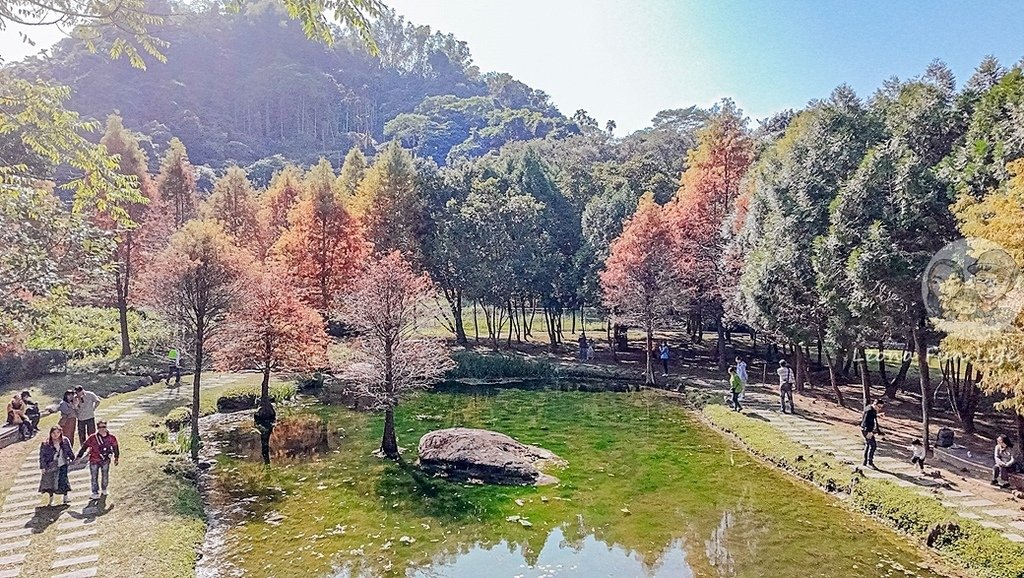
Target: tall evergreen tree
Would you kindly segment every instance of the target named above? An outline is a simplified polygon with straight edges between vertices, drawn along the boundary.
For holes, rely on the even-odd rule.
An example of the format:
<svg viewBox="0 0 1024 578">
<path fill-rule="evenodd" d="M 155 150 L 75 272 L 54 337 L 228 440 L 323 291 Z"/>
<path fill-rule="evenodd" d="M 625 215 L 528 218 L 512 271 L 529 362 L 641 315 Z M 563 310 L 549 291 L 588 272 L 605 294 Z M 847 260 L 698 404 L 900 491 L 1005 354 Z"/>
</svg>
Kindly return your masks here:
<svg viewBox="0 0 1024 578">
<path fill-rule="evenodd" d="M 360 219 L 367 239 L 373 246 L 374 251 L 381 255 L 397 250 L 417 266 L 422 266 L 423 255 L 421 240 L 424 215 L 424 203 L 417 188 L 416 174 L 412 156 L 396 142 L 391 142 L 378 156 L 374 163 L 366 172 L 351 203 L 353 213 Z M 354 171 L 357 166 L 359 156 L 355 156 L 349 171 Z"/>
<path fill-rule="evenodd" d="M 167 151 L 161 163 L 160 172 L 157 178 L 157 186 L 160 197 L 168 204 L 171 219 L 175 227 L 179 228 L 188 220 L 196 216 L 197 203 L 196 190 L 196 176 L 183 144 L 178 138 L 172 138 Z"/>
</svg>

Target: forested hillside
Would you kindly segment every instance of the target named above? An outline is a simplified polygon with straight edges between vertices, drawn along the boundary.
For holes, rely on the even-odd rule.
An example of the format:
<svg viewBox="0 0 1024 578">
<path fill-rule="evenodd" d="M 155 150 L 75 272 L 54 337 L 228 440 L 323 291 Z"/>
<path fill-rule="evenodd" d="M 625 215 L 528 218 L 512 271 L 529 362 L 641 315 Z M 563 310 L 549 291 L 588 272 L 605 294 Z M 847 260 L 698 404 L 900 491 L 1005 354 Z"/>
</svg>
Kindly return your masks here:
<svg viewBox="0 0 1024 578">
<path fill-rule="evenodd" d="M 307 40 L 299 22 L 289 21 L 278 3 L 251 3 L 243 14 L 234 14 L 217 7 L 167 5 L 177 15 L 153 31 L 170 45 L 165 49 L 166 63 L 150 60 L 145 71 L 91 52 L 81 43 L 68 38 L 53 48 L 48 58 L 31 58 L 16 65 L 17 73 L 30 79 L 40 78 L 73 88 L 69 107 L 97 120 L 118 111 L 128 128 L 140 132 L 151 163 L 160 156 L 173 135 L 183 141 L 193 162 L 219 171 L 230 163 L 245 166 L 275 154 L 302 164 L 313 164 L 323 155 L 337 163 L 353 145 L 371 151 L 376 143 L 393 138 L 444 165 L 449 154 L 476 157 L 509 141 L 579 133 L 579 128 L 556 109 L 546 94 L 500 73 L 482 74 L 473 64 L 468 46 L 456 38 L 410 23 L 392 12 L 375 21 L 373 33 L 381 54 L 375 58 L 352 32 L 337 31 L 339 42 L 330 47 Z M 280 161 L 266 161 L 280 168 Z"/>
</svg>

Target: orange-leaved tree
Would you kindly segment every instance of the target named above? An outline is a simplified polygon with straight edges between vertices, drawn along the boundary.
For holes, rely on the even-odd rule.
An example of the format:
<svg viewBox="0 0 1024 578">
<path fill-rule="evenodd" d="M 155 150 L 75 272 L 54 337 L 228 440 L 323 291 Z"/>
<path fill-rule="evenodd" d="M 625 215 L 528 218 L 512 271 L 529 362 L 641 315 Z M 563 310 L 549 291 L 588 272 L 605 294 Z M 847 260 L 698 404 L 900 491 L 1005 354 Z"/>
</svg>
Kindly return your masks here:
<svg viewBox="0 0 1024 578">
<path fill-rule="evenodd" d="M 252 256 L 234 245 L 232 238 L 215 222 L 192 220 L 172 235 L 166 248 L 155 257 L 148 270 L 145 280 L 144 300 L 170 322 L 180 326 L 191 341 L 195 367 L 193 378 L 193 391 L 191 425 L 191 453 L 193 460 L 198 460 L 199 438 L 198 422 L 201 375 L 208 346 L 223 328 L 226 317 L 239 300 L 235 282 L 252 266 Z"/>
<path fill-rule="evenodd" d="M 274 175 L 267 189 L 260 197 L 260 205 L 259 218 L 265 231 L 266 237 L 264 241 L 268 250 L 281 235 L 288 225 L 288 214 L 299 199 L 303 189 L 302 176 L 302 171 L 294 165 L 289 164 Z"/>
<path fill-rule="evenodd" d="M 692 290 L 690 302 L 685 304 L 695 322 L 693 337 L 698 338 L 703 319 L 712 320 L 718 328 L 718 355 L 720 368 L 724 371 L 726 363 L 723 317 L 722 279 L 725 274 L 723 256 L 726 238 L 722 225 L 734 210 L 741 191 L 741 183 L 754 157 L 753 142 L 748 133 L 745 118 L 732 102 L 726 98 L 716 113 L 697 134 L 698 145 L 687 153 L 687 168 L 682 176 L 681 185 L 672 202 L 666 207 L 673 234 L 673 258 L 678 271 L 680 284 Z"/>
<path fill-rule="evenodd" d="M 223 330 L 218 336 L 214 354 L 218 365 L 230 370 L 257 369 L 263 373 L 259 406 L 255 419 L 260 430 L 264 461 L 269 464 L 269 440 L 277 416 L 270 399 L 269 386 L 271 372 L 280 370 L 307 371 L 320 369 L 326 366 L 327 341 L 323 319 L 317 311 L 299 300 L 297 288 L 288 281 L 287 271 L 279 264 L 272 263 L 246 272 L 235 282 L 236 305 L 228 312 Z"/>
<path fill-rule="evenodd" d="M 148 172 L 148 162 L 135 134 L 125 128 L 120 117 L 116 115 L 109 115 L 106 130 L 100 142 L 109 154 L 119 156 L 118 172 L 123 175 L 136 178 L 141 196 L 137 202 L 129 201 L 122 207 L 127 214 L 129 220 L 119 220 L 104 212 L 97 212 L 92 219 L 97 226 L 110 233 L 114 241 L 114 249 L 110 256 L 110 263 L 114 284 L 114 305 L 118 308 L 121 343 L 121 358 L 132 354 L 128 322 L 128 311 L 135 294 L 135 282 L 153 247 L 165 239 L 170 227 L 164 225 L 165 216 L 161 210 L 161 204 L 157 189 Z"/>
<path fill-rule="evenodd" d="M 327 319 L 337 306 L 340 293 L 351 280 L 359 265 L 369 252 L 369 247 L 363 237 L 359 224 L 350 215 L 333 186 L 335 179 L 330 163 L 322 158 L 320 163 L 310 170 L 305 179 L 303 193 L 288 215 L 288 226 L 271 249 L 271 255 L 285 264 L 294 283 L 299 287 L 303 300 L 316 309 Z"/>
<path fill-rule="evenodd" d="M 428 387 L 455 365 L 441 340 L 420 336 L 416 329 L 431 313 L 436 305 L 434 286 L 427 275 L 416 273 L 403 255 L 396 250 L 372 261 L 357 275 L 343 309 L 344 319 L 362 334 L 357 346 L 361 358 L 342 369 L 342 373 L 357 389 L 358 393 L 372 399 L 377 409 L 385 411 L 385 422 L 380 453 L 389 458 L 399 458 L 393 411 L 401 399 L 413 390 Z"/>
<path fill-rule="evenodd" d="M 677 290 L 677 273 L 672 258 L 670 221 L 665 214 L 666 210 L 654 201 L 653 194 L 647 193 L 640 198 L 636 211 L 625 224 L 622 233 L 610 244 L 610 253 L 600 277 L 603 303 L 619 318 L 638 325 L 646 332 L 646 360 L 645 383 L 655 384 L 652 362 L 653 332 L 663 325 L 671 307 Z"/>
</svg>

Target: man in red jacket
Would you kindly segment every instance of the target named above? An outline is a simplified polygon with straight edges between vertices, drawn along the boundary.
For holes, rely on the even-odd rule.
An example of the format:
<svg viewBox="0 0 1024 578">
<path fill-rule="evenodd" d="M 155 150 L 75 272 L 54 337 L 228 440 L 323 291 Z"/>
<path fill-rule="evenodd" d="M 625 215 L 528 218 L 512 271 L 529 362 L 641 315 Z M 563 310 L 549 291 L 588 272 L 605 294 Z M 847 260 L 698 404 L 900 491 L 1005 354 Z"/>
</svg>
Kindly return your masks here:
<svg viewBox="0 0 1024 578">
<path fill-rule="evenodd" d="M 106 422 L 101 420 L 97 424 L 97 431 L 89 436 L 83 444 L 76 459 L 80 459 L 88 450 L 91 479 L 91 499 L 95 500 L 108 494 L 109 470 L 111 459 L 116 467 L 119 461 L 119 449 L 116 437 L 108 431 Z M 102 476 L 102 490 L 99 482 Z"/>
</svg>

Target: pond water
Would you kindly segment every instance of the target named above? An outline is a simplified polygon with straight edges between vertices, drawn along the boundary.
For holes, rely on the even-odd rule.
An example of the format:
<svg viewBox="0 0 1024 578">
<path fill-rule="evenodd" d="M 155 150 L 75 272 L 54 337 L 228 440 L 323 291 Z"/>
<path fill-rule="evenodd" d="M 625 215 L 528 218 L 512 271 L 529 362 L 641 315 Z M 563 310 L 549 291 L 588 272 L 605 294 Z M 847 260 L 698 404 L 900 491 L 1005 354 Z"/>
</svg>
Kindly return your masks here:
<svg viewBox="0 0 1024 578">
<path fill-rule="evenodd" d="M 380 417 L 335 407 L 307 406 L 294 413 L 317 414 L 331 439 L 308 456 L 281 460 L 268 470 L 255 463 L 249 423 L 239 420 L 222 422 L 207 438 L 218 463 L 207 483 L 213 526 L 198 576 L 367 578 L 380 576 L 413 578 L 766 577 L 952 577 L 923 551 L 885 528 L 847 510 L 834 499 L 763 466 L 679 409 L 651 394 L 631 394 L 501 390 L 457 391 L 423 394 L 402 406 L 397 417 L 400 444 L 411 461 L 419 437 L 430 430 L 458 425 L 492 429 L 552 450 L 568 461 L 557 486 L 525 488 L 457 484 L 421 475 L 412 463 L 392 464 L 373 456 L 381 430 Z"/>
</svg>

